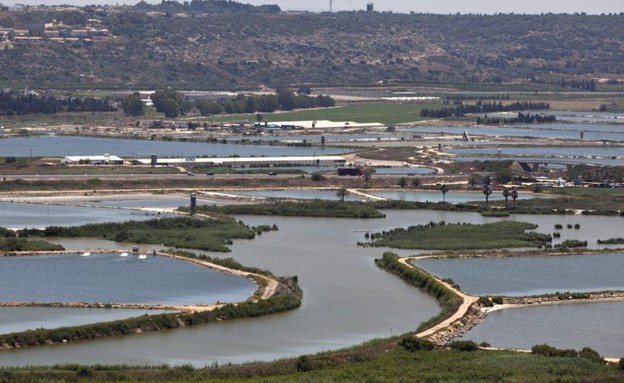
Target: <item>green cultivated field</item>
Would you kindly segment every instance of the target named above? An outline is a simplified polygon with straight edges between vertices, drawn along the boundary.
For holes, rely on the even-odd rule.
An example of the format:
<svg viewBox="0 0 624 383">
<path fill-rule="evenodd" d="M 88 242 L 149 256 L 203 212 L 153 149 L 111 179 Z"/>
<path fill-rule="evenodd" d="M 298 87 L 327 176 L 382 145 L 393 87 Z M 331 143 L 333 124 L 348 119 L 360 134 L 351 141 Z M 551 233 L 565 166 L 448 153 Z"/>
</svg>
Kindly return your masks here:
<svg viewBox="0 0 624 383">
<path fill-rule="evenodd" d="M 271 122 L 290 121 L 313 120 L 352 121 L 360 123 L 371 123 L 375 122 L 388 125 L 418 121 L 423 119 L 420 115 L 420 111 L 425 108 L 433 108 L 440 107 L 441 103 L 383 103 L 364 103 L 350 104 L 333 108 L 328 108 L 288 112 L 268 113 L 262 114 L 264 120 Z M 209 118 L 209 120 L 217 122 L 239 121 L 244 120 L 256 122 L 256 114 L 241 114 L 239 115 L 218 116 Z"/>
</svg>

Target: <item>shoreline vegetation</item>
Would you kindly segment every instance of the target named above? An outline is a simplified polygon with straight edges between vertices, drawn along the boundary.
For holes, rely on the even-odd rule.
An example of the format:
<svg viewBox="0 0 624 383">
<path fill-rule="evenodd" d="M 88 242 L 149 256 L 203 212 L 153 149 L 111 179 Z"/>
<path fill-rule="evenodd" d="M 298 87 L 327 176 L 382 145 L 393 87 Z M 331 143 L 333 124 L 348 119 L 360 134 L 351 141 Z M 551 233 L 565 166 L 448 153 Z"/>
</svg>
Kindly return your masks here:
<svg viewBox="0 0 624 383">
<path fill-rule="evenodd" d="M 56 226 L 49 226 L 44 229 L 23 229 L 15 231 L 5 230 L 3 234 L 11 240 L 17 240 L 16 235 L 21 239 L 26 238 L 30 239 L 51 238 L 74 238 L 78 237 L 93 238 L 140 244 L 150 244 L 181 248 L 189 248 L 201 250 L 220 252 L 230 252 L 229 246 L 234 239 L 253 239 L 256 235 L 266 231 L 276 230 L 276 227 L 266 226 L 250 227 L 240 222 L 236 222 L 234 218 L 222 215 L 217 218 L 205 219 L 194 217 L 166 217 L 144 221 L 128 221 L 115 223 L 111 222 L 68 227 Z"/>
<path fill-rule="evenodd" d="M 205 267 L 247 278 L 254 281 L 258 287 L 254 294 L 244 302 L 232 303 L 222 303 L 206 306 L 192 306 L 141 305 L 109 303 L 64 303 L 8 302 L 0 303 L 0 307 L 62 307 L 85 308 L 133 308 L 167 310 L 176 310 L 176 312 L 152 315 L 147 315 L 108 322 L 52 329 L 38 329 L 0 335 L 0 350 L 47 345 L 126 335 L 140 334 L 144 332 L 159 331 L 219 321 L 260 316 L 294 309 L 300 306 L 303 293 L 297 283 L 297 277 L 274 277 L 270 272 L 243 266 L 231 259 L 218 259 L 195 254 L 190 252 L 172 251 L 170 252 L 159 252 L 155 255 L 183 260 Z M 20 253 L 15 255 L 28 256 L 50 254 L 46 252 Z M 115 253 L 119 250 L 98 250 L 99 253 Z M 76 251 L 55 253 L 75 254 Z"/>
</svg>

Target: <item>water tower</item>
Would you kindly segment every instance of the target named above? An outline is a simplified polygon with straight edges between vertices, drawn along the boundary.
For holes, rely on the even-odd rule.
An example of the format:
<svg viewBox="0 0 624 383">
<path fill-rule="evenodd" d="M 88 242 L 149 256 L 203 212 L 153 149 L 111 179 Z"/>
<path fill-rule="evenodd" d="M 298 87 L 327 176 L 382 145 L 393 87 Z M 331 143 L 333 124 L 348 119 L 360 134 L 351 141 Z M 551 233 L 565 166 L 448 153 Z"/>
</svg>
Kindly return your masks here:
<svg viewBox="0 0 624 383">
<path fill-rule="evenodd" d="M 367 3 L 366 10 L 366 11 L 370 13 L 374 11 L 374 3 L 370 2 L 371 3 Z"/>
</svg>

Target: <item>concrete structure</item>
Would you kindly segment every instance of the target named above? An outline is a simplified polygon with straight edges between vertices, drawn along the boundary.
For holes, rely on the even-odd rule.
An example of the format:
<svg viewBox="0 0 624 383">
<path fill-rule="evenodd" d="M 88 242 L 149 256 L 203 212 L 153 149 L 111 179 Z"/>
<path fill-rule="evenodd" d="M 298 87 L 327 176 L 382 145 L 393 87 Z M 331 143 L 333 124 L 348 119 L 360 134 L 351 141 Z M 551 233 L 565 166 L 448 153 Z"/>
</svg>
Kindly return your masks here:
<svg viewBox="0 0 624 383">
<path fill-rule="evenodd" d="M 197 164 L 211 166 L 251 167 L 280 166 L 311 166 L 320 165 L 341 166 L 346 163 L 346 158 L 339 156 L 287 156 L 283 157 L 249 157 L 201 158 L 192 157 L 178 158 L 157 158 L 157 165 L 184 165 Z M 141 164 L 148 165 L 152 165 L 152 157 L 145 159 L 137 159 Z"/>
</svg>

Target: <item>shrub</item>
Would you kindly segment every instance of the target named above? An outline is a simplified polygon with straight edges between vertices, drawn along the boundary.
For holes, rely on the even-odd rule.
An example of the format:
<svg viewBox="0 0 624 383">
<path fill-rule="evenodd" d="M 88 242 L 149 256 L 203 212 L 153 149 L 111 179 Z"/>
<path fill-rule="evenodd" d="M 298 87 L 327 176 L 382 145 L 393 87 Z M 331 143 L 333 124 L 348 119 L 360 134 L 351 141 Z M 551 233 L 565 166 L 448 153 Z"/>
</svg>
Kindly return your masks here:
<svg viewBox="0 0 624 383">
<path fill-rule="evenodd" d="M 620 358 L 618 365 L 618 366 L 620 370 L 624 370 L 624 358 Z"/>
<path fill-rule="evenodd" d="M 468 340 L 466 341 L 453 341 L 450 345 L 451 349 L 456 351 L 465 352 L 472 352 L 476 351 L 480 348 L 479 347 L 477 343 L 473 341 Z"/>
<path fill-rule="evenodd" d="M 532 354 L 536 355 L 540 355 L 550 357 L 577 357 L 577 351 L 570 349 L 558 349 L 554 347 L 550 346 L 546 344 L 542 344 L 540 345 L 536 345 L 532 347 Z"/>
<path fill-rule="evenodd" d="M 422 350 L 432 350 L 434 347 L 433 343 L 423 338 L 419 338 L 415 336 L 411 335 L 406 335 L 400 340 L 399 345 L 401 347 L 405 350 L 409 352 L 414 352 Z"/>
<path fill-rule="evenodd" d="M 604 358 L 596 351 L 591 348 L 587 347 L 585 347 L 579 352 L 578 357 L 593 361 L 597 363 L 604 363 Z"/>
<path fill-rule="evenodd" d="M 559 224 L 555 224 L 555 228 L 556 230 L 560 230 L 563 229 L 563 225 Z"/>
<path fill-rule="evenodd" d="M 311 179 L 313 181 L 317 181 L 315 182 L 324 181 L 326 178 L 321 173 L 315 172 L 313 174 L 312 172 Z"/>
<path fill-rule="evenodd" d="M 496 297 L 492 297 L 491 300 L 494 304 L 503 304 L 504 302 L 503 297 L 499 296 L 494 296 Z"/>
<path fill-rule="evenodd" d="M 296 366 L 297 371 L 302 372 L 312 371 L 312 366 L 311 362 L 307 356 L 306 355 L 302 355 L 297 359 Z"/>
<path fill-rule="evenodd" d="M 480 297 L 477 302 L 478 305 L 484 307 L 491 307 L 494 305 L 492 301 L 489 298 L 485 297 Z"/>
</svg>

